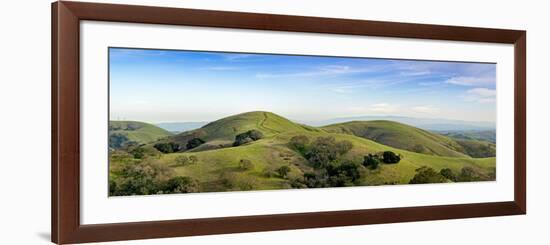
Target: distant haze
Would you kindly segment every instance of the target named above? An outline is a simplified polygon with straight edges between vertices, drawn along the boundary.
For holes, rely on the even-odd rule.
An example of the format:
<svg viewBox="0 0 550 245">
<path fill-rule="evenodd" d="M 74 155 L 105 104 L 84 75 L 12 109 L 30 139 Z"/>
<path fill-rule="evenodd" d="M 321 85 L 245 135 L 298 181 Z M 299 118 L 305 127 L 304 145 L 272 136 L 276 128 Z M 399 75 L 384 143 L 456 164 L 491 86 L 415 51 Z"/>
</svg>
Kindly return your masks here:
<svg viewBox="0 0 550 245">
<path fill-rule="evenodd" d="M 336 118 L 319 121 L 303 121 L 293 120 L 295 122 L 318 127 L 339 123 L 353 121 L 389 120 L 406 124 L 430 131 L 464 131 L 473 130 L 477 131 L 482 130 L 496 130 L 494 123 L 490 122 L 475 122 L 456 120 L 440 119 L 418 118 L 394 116 L 363 116 L 359 117 Z M 156 125 L 170 132 L 183 132 L 199 128 L 209 123 L 210 122 L 171 122 L 167 123 L 157 123 Z"/>
<path fill-rule="evenodd" d="M 169 130 L 174 129 L 186 130 L 200 127 L 200 123 L 213 121 L 232 115 L 249 111 L 270 111 L 298 122 L 308 122 L 315 125 L 328 124 L 342 118 L 354 118 L 358 119 L 392 117 L 397 121 L 415 117 L 413 126 L 447 129 L 458 125 L 493 129 L 496 116 L 496 64 L 379 59 L 257 54 L 210 52 L 177 51 L 109 48 L 110 68 L 110 120 L 132 120 L 153 123 L 174 122 L 183 124 L 160 124 Z M 442 118 L 435 121 L 418 120 L 420 118 Z"/>
</svg>

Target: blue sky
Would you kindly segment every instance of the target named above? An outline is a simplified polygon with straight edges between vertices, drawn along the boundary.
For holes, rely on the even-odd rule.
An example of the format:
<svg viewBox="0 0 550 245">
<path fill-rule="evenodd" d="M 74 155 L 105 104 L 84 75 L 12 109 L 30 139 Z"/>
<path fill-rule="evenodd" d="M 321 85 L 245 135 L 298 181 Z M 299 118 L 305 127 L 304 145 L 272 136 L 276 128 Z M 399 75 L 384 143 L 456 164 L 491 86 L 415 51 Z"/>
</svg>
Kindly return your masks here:
<svg viewBox="0 0 550 245">
<path fill-rule="evenodd" d="M 309 56 L 256 54 L 110 48 L 110 120 L 136 120 L 154 123 L 167 122 L 210 121 L 242 112 L 260 110 L 270 111 L 297 121 L 315 121 L 340 117 L 378 115 L 390 115 L 494 122 L 496 118 L 496 64 L 353 58 Z"/>
</svg>

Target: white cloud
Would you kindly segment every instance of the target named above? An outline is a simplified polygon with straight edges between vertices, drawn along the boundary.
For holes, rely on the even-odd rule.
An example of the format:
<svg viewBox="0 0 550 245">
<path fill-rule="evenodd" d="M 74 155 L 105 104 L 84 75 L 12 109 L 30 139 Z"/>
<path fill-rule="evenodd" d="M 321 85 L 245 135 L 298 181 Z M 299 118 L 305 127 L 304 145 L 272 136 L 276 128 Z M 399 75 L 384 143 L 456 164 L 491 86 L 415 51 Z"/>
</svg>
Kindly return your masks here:
<svg viewBox="0 0 550 245">
<path fill-rule="evenodd" d="M 395 112 L 398 110 L 398 106 L 386 103 L 377 103 L 369 106 L 368 109 L 369 111 L 383 113 L 390 113 Z"/>
<path fill-rule="evenodd" d="M 372 104 L 364 106 L 352 106 L 347 108 L 347 111 L 352 113 L 355 114 L 366 114 L 370 113 L 383 114 L 395 113 L 399 111 L 399 106 L 397 105 L 386 103 L 374 103 L 376 104 Z"/>
<path fill-rule="evenodd" d="M 467 91 L 465 96 L 463 97 L 466 101 L 482 103 L 491 103 L 495 102 L 496 98 L 496 90 L 492 89 L 482 88 L 475 88 Z"/>
<path fill-rule="evenodd" d="M 287 73 L 262 73 L 256 74 L 256 78 L 270 78 L 291 77 L 306 77 L 321 76 L 342 75 L 360 73 L 369 72 L 373 70 L 369 68 L 356 68 L 348 66 L 336 65 L 327 65 L 325 66 L 321 66 L 314 69 L 310 71 L 303 72 Z"/>
<path fill-rule="evenodd" d="M 495 78 L 493 77 L 476 77 L 464 76 L 460 76 L 458 77 L 454 77 L 449 79 L 445 81 L 445 83 L 450 84 L 465 86 L 475 86 L 493 84 L 495 83 Z"/>
<path fill-rule="evenodd" d="M 400 75 L 405 76 L 422 76 L 431 74 L 431 72 L 426 70 L 424 71 L 414 71 L 400 72 Z"/>
<path fill-rule="evenodd" d="M 415 106 L 411 108 L 411 110 L 418 113 L 427 114 L 435 113 L 439 111 L 438 108 L 436 108 L 430 105 L 423 105 L 421 106 Z"/>
</svg>

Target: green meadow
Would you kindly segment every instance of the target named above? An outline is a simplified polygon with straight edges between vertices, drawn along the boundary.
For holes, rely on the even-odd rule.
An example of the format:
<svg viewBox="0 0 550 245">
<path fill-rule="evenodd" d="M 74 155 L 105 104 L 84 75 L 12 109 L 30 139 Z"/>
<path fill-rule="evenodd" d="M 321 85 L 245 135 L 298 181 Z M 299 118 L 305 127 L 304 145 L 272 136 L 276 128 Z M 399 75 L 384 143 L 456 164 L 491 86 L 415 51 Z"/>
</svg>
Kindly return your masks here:
<svg viewBox="0 0 550 245">
<path fill-rule="evenodd" d="M 197 129 L 173 135 L 168 132 L 148 123 L 115 121 L 110 122 L 110 176 L 109 183 L 111 196 L 177 193 L 288 189 L 295 188 L 313 188 L 459 182 L 495 180 L 495 144 L 480 140 L 457 139 L 392 121 L 355 121 L 319 127 L 313 127 L 296 123 L 270 112 L 254 111 L 223 118 Z"/>
</svg>

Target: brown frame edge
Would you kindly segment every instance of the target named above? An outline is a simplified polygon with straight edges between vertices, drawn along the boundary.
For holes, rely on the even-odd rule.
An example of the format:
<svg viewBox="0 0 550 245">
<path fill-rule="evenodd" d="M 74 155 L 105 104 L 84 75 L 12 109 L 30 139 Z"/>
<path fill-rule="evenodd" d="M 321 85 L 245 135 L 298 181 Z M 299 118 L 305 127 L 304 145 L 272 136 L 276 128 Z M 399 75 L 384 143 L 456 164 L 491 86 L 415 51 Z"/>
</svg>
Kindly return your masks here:
<svg viewBox="0 0 550 245">
<path fill-rule="evenodd" d="M 418 24 L 310 17 L 185 9 L 60 1 L 52 3 L 52 115 L 52 119 L 51 226 L 51 241 L 60 244 L 185 236 L 231 233 L 343 226 L 480 217 L 526 214 L 526 31 Z M 501 43 L 514 44 L 515 60 L 515 168 L 514 201 L 504 202 L 359 210 L 215 218 L 89 225 L 80 225 L 79 185 L 80 181 L 79 157 L 80 142 L 79 135 L 79 24 L 80 20 L 88 20 L 230 28 L 373 36 Z"/>
</svg>

